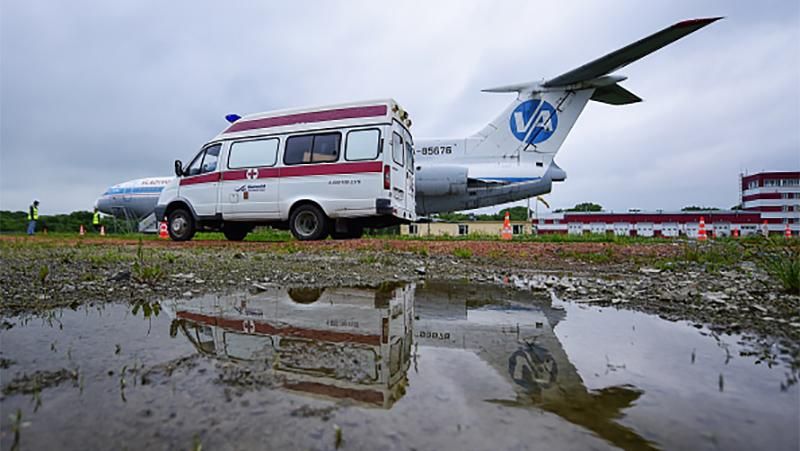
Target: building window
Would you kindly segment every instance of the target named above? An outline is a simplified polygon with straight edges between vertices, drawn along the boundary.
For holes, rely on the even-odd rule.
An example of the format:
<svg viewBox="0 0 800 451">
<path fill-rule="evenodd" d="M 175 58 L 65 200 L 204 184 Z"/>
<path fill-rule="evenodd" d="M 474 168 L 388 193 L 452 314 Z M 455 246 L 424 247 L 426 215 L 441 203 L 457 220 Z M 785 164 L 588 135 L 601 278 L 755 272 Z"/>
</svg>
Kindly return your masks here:
<svg viewBox="0 0 800 451">
<path fill-rule="evenodd" d="M 417 235 L 418 233 L 418 225 L 416 224 L 410 224 L 409 227 L 409 234 L 412 235 Z"/>
<path fill-rule="evenodd" d="M 468 235 L 469 233 L 469 226 L 464 224 L 459 224 L 458 227 L 458 234 L 462 236 L 464 235 Z"/>
<path fill-rule="evenodd" d="M 758 187 L 758 182 L 755 180 L 751 181 L 750 181 L 748 185 L 748 189 L 754 189 Z"/>
<path fill-rule="evenodd" d="M 512 227 L 512 233 L 515 235 L 523 234 L 524 232 L 524 225 L 518 224 L 513 224 Z"/>
</svg>

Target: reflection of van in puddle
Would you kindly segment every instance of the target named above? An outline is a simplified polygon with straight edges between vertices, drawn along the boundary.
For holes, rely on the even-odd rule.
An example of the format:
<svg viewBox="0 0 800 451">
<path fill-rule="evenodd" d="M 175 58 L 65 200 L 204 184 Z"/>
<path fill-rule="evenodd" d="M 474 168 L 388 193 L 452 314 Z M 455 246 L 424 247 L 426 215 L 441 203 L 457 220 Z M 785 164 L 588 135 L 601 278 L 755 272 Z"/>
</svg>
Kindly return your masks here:
<svg viewBox="0 0 800 451">
<path fill-rule="evenodd" d="M 182 331 L 201 353 L 226 360 L 259 365 L 263 371 L 273 371 L 284 388 L 334 398 L 346 398 L 372 405 L 388 408 L 404 394 L 410 351 L 413 308 L 413 285 L 379 290 L 343 288 L 311 289 L 294 289 L 272 288 L 255 296 L 227 297 L 209 296 L 189 301 L 175 301 L 168 309 Z"/>
</svg>

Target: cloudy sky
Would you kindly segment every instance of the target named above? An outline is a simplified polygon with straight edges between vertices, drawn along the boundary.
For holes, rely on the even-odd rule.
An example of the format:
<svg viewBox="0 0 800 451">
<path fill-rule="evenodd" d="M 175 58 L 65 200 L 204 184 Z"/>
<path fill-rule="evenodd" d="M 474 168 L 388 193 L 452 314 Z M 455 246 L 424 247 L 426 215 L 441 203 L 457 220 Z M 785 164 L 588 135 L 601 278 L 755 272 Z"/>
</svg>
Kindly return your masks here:
<svg viewBox="0 0 800 451">
<path fill-rule="evenodd" d="M 95 199 L 109 185 L 144 176 L 170 175 L 173 159 L 187 159 L 225 126 L 224 115 L 383 97 L 395 97 L 411 114 L 416 138 L 465 136 L 478 130 L 513 99 L 508 95 L 479 93 L 482 88 L 553 77 L 682 19 L 711 16 L 726 18 L 618 72 L 630 77 L 623 85 L 646 101 L 622 107 L 590 102 L 556 159 L 569 178 L 546 197 L 554 208 L 592 200 L 609 209 L 674 209 L 693 204 L 728 208 L 738 202 L 738 173 L 765 170 L 800 170 L 800 2 L 691 1 L 649 2 L 470 2 L 297 1 L 274 6 L 263 2 L 83 2 L 32 2 L 1 0 L 0 17 L 0 210 L 23 210 L 36 197 L 44 214 L 91 208 Z"/>
</svg>

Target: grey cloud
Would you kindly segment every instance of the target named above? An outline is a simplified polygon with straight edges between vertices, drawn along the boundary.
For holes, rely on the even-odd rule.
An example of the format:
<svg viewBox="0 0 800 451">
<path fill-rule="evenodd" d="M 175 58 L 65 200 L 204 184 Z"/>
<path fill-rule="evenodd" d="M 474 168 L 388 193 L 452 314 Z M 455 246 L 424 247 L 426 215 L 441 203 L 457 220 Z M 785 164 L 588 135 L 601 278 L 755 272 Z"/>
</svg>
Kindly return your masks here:
<svg viewBox="0 0 800 451">
<path fill-rule="evenodd" d="M 0 28 L 0 209 L 24 209 L 35 195 L 43 201 L 43 213 L 87 209 L 107 185 L 139 177 L 169 174 L 173 158 L 187 158 L 225 126 L 223 115 L 361 99 L 393 96 L 413 114 L 415 136 L 462 136 L 478 130 L 512 100 L 506 96 L 478 92 L 485 87 L 554 76 L 683 18 L 725 14 L 728 18 L 619 72 L 631 76 L 626 85 L 646 102 L 624 108 L 591 103 L 556 158 L 570 176 L 548 196 L 552 204 L 562 206 L 590 199 L 612 208 L 676 208 L 692 203 L 729 207 L 736 202 L 736 177 L 740 170 L 800 168 L 800 26 L 800 6 L 793 1 L 758 9 L 746 2 L 672 2 L 663 5 L 639 2 L 564 4 L 521 2 L 295 2 L 288 4 L 101 2 L 36 3 L 3 1 Z"/>
</svg>

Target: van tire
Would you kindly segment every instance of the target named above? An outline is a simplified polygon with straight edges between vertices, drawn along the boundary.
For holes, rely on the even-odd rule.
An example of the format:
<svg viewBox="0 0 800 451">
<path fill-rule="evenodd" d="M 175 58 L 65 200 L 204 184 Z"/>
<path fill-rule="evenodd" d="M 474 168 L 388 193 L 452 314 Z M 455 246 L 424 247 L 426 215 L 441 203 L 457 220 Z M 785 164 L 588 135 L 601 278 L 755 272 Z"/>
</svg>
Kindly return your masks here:
<svg viewBox="0 0 800 451">
<path fill-rule="evenodd" d="M 328 236 L 330 228 L 330 220 L 318 206 L 311 204 L 302 204 L 291 212 L 289 223 L 289 227 L 294 237 L 299 240 L 303 241 L 320 240 L 324 239 Z"/>
<path fill-rule="evenodd" d="M 187 241 L 192 239 L 196 231 L 194 220 L 190 212 L 182 208 L 177 208 L 170 213 L 168 217 L 168 232 L 172 240 L 177 241 Z"/>
<path fill-rule="evenodd" d="M 248 234 L 251 230 L 250 225 L 244 224 L 227 223 L 222 226 L 222 231 L 226 239 L 230 241 L 243 241 Z"/>
</svg>

